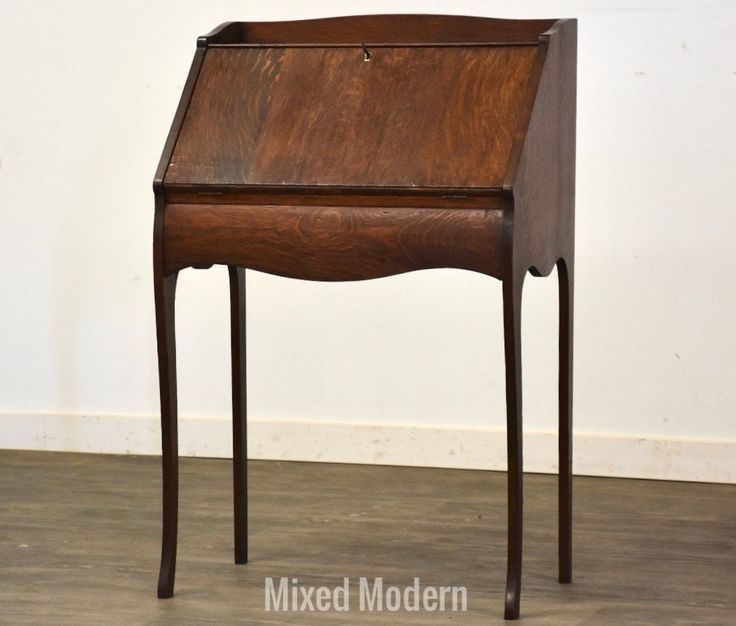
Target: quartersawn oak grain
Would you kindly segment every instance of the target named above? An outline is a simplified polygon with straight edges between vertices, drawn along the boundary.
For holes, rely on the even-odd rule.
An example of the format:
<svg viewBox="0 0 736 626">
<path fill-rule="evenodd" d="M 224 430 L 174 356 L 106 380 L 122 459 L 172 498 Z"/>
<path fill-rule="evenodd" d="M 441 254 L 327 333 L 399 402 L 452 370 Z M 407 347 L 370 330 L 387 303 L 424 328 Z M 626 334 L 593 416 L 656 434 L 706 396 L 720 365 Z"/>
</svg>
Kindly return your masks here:
<svg viewBox="0 0 736 626">
<path fill-rule="evenodd" d="M 169 184 L 388 187 L 502 187 L 521 112 L 520 104 L 528 94 L 528 76 L 539 50 L 535 47 L 376 48 L 367 63 L 360 47 L 336 48 L 238 48 L 208 50 L 164 181 Z"/>
<path fill-rule="evenodd" d="M 371 278 L 433 267 L 452 267 L 499 276 L 503 265 L 500 253 L 503 215 L 500 211 L 477 209 L 446 209 L 343 207 L 256 206 L 176 204 L 167 206 L 164 230 L 164 268 L 169 274 L 189 265 L 221 264 L 247 267 L 287 277 L 328 281 Z"/>
<path fill-rule="evenodd" d="M 559 285 L 559 581 L 572 581 L 572 359 L 574 236 L 576 29 L 575 20 L 498 20 L 471 17 L 403 15 L 349 17 L 277 23 L 227 23 L 198 40 L 198 47 L 155 178 L 154 263 L 163 447 L 164 511 L 159 597 L 173 595 L 177 529 L 176 379 L 174 309 L 176 278 L 181 269 L 219 263 L 229 265 L 233 367 L 235 561 L 247 561 L 245 474 L 245 283 L 242 267 L 311 280 L 358 280 L 428 268 L 453 267 L 481 272 L 502 280 L 508 441 L 508 541 L 505 618 L 517 619 L 520 611 L 523 523 L 521 304 L 525 275 L 545 276 L 557 266 Z"/>
</svg>

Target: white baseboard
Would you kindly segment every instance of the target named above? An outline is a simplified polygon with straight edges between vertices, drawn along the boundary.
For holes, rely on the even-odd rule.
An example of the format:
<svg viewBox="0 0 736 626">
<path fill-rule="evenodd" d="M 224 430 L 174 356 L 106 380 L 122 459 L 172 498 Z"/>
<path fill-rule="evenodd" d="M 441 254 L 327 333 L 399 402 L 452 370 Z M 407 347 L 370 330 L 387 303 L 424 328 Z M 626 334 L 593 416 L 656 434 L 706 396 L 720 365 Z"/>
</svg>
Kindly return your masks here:
<svg viewBox="0 0 736 626">
<path fill-rule="evenodd" d="M 506 470 L 506 439 L 504 430 L 447 428 L 427 426 L 333 422 L 281 421 L 250 418 L 248 426 L 249 458 L 283 460 L 419 466 L 469 469 Z M 736 441 L 723 440 L 671 439 L 595 433 L 576 433 L 574 439 L 574 473 L 582 475 L 736 483 Z M 159 420 L 155 416 L 0 414 L 0 448 L 127 454 L 160 454 Z M 181 417 L 179 425 L 179 449 L 182 456 L 227 458 L 231 456 L 230 418 Z M 524 471 L 546 473 L 557 472 L 557 436 L 554 432 L 528 431 L 524 433 Z"/>
</svg>

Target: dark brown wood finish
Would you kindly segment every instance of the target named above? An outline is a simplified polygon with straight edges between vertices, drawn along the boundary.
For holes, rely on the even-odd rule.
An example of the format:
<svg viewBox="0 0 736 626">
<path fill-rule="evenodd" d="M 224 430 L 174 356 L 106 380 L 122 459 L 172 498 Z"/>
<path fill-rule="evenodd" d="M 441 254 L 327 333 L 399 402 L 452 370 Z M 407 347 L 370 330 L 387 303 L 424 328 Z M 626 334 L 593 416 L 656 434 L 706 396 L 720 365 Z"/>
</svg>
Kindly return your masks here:
<svg viewBox="0 0 736 626">
<path fill-rule="evenodd" d="M 517 619 L 520 611 L 520 599 L 523 533 L 523 505 L 522 428 L 521 329 L 521 310 L 524 273 L 503 281 L 504 340 L 506 372 L 507 446 L 508 472 L 507 487 L 508 495 L 507 528 L 508 542 L 507 571 L 504 615 L 506 619 Z"/>
<path fill-rule="evenodd" d="M 516 20 L 462 16 L 394 14 L 388 15 L 343 16 L 316 20 L 303 20 L 276 22 L 229 22 L 221 25 L 199 40 L 199 45 L 206 46 L 235 45 L 291 45 L 306 44 L 319 45 L 358 44 L 367 43 L 429 45 L 437 44 L 500 43 L 514 44 L 523 43 L 537 44 L 539 36 L 553 26 L 556 20 Z"/>
<path fill-rule="evenodd" d="M 395 191 L 379 189 L 369 195 L 357 192 L 351 193 L 342 188 L 303 189 L 301 193 L 297 194 L 272 187 L 259 187 L 255 189 L 250 186 L 201 186 L 167 185 L 165 200 L 167 204 L 215 204 L 294 206 L 338 207 L 439 208 L 461 208 L 503 210 L 507 207 L 508 199 L 501 190 L 484 190 L 478 193 L 461 189 L 414 189 L 409 192 L 399 193 Z"/>
<path fill-rule="evenodd" d="M 178 476 L 177 391 L 174 307 L 177 272 L 165 276 L 161 274 L 155 277 L 154 287 L 156 304 L 156 318 L 161 409 L 162 442 L 163 504 L 161 565 L 158 586 L 158 598 L 167 598 L 173 595 L 176 564 L 178 504 Z"/>
<path fill-rule="evenodd" d="M 153 240 L 153 263 L 159 378 L 162 438 L 162 468 L 163 478 L 162 501 L 162 540 L 161 559 L 157 593 L 159 598 L 170 598 L 173 594 L 176 564 L 178 509 L 178 446 L 177 425 L 178 419 L 175 334 L 175 293 L 178 273 L 164 271 L 164 214 L 166 205 L 163 181 L 204 57 L 204 49 L 197 49 L 191 67 L 154 179 L 155 210 Z"/>
<path fill-rule="evenodd" d="M 502 265 L 500 250 L 503 213 L 496 210 L 351 207 L 315 207 L 256 205 L 173 204 L 168 206 L 165 217 L 164 272 L 170 272 L 189 266 L 204 266 L 215 263 L 243 266 L 287 277 L 316 280 L 355 280 L 385 276 L 418 269 L 449 267 L 473 270 L 501 278 Z"/>
<path fill-rule="evenodd" d="M 234 559 L 236 564 L 247 563 L 248 557 L 247 512 L 247 421 L 246 370 L 246 344 L 245 309 L 246 303 L 245 280 L 245 269 L 228 265 L 231 311 L 231 350 L 233 433 L 233 479 L 234 531 Z"/>
<path fill-rule="evenodd" d="M 176 389 L 173 336 L 174 277 L 183 268 L 229 265 L 232 323 L 235 562 L 247 561 L 245 406 L 244 267 L 304 279 L 333 281 L 368 279 L 421 269 L 452 267 L 481 272 L 503 280 L 508 441 L 508 555 L 505 617 L 518 618 L 520 606 L 523 502 L 521 344 L 522 288 L 526 272 L 545 277 L 556 264 L 560 283 L 559 474 L 559 581 L 571 581 L 572 472 L 572 319 L 574 252 L 575 102 L 576 28 L 575 20 L 498 20 L 466 17 L 401 15 L 351 17 L 276 23 L 227 23 L 198 40 L 198 49 L 155 180 L 156 220 L 154 249 L 164 452 L 164 545 L 159 596 L 172 594 L 176 535 Z"/>
<path fill-rule="evenodd" d="M 572 408 L 573 390 L 572 385 L 573 369 L 573 267 L 570 261 L 561 258 L 557 265 L 559 288 L 559 389 L 558 395 L 559 405 L 559 469 L 558 486 L 559 546 L 559 582 L 564 583 L 572 583 Z"/>
<path fill-rule="evenodd" d="M 361 47 L 318 48 L 233 48 L 208 50 L 165 180 L 166 184 L 328 186 L 417 188 L 422 187 L 501 187 L 519 120 L 519 104 L 527 95 L 528 77 L 538 52 L 537 47 L 375 48 L 367 63 Z"/>
<path fill-rule="evenodd" d="M 518 618 L 521 580 L 523 487 L 520 316 L 523 278 L 529 270 L 534 276 L 548 276 L 554 266 L 558 267 L 560 291 L 559 368 L 559 582 L 568 583 L 572 581 L 572 353 L 574 238 L 575 135 L 576 97 L 576 20 L 559 20 L 541 39 L 539 62 L 531 79 L 536 85 L 536 95 L 526 104 L 529 112 L 528 124 L 519 128 L 519 137 L 511 157 L 504 187 L 513 200 L 507 213 L 504 234 L 505 262 L 504 291 L 509 485 L 509 556 L 505 615 L 508 620 Z"/>
</svg>

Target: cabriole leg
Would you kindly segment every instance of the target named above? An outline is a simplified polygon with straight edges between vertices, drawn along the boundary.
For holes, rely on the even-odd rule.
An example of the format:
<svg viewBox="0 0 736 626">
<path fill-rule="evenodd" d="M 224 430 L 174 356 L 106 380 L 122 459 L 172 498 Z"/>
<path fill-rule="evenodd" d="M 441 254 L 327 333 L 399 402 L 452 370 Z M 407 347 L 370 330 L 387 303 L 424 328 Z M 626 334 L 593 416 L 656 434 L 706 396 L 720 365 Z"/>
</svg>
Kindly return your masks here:
<svg viewBox="0 0 736 626">
<path fill-rule="evenodd" d="M 175 327 L 175 292 L 178 273 L 166 276 L 155 275 L 154 282 L 160 393 L 162 437 L 163 503 L 163 522 L 161 559 L 158 589 L 158 598 L 170 598 L 173 594 L 176 564 L 178 500 L 178 461 L 177 406 Z"/>
<path fill-rule="evenodd" d="M 523 509 L 522 421 L 521 341 L 521 306 L 523 277 L 503 280 L 504 333 L 506 370 L 508 489 L 508 553 L 505 604 L 505 619 L 515 619 L 519 618 L 522 555 Z"/>
<path fill-rule="evenodd" d="M 557 264 L 559 287 L 559 582 L 570 583 L 572 579 L 572 397 L 573 337 L 573 267 L 570 259 L 560 259 Z"/>
<path fill-rule="evenodd" d="M 230 293 L 231 323 L 232 408 L 233 416 L 233 470 L 234 510 L 234 563 L 246 563 L 248 558 L 247 513 L 247 444 L 246 369 L 245 310 L 245 269 L 228 266 Z"/>
</svg>

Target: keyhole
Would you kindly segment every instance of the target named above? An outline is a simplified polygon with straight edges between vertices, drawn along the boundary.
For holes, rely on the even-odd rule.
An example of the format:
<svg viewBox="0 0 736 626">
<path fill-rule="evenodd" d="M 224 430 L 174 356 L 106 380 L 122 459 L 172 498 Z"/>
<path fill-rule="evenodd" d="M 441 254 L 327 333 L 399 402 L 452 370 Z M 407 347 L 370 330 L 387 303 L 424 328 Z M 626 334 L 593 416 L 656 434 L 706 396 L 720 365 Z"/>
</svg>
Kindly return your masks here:
<svg viewBox="0 0 736 626">
<path fill-rule="evenodd" d="M 371 59 L 372 54 L 370 50 L 363 43 L 362 48 L 364 55 L 364 62 L 369 62 Z"/>
</svg>

